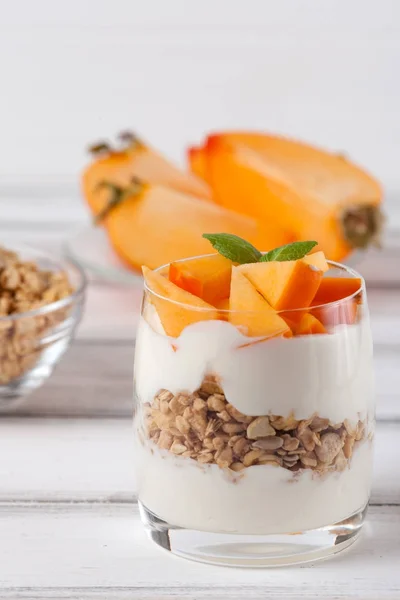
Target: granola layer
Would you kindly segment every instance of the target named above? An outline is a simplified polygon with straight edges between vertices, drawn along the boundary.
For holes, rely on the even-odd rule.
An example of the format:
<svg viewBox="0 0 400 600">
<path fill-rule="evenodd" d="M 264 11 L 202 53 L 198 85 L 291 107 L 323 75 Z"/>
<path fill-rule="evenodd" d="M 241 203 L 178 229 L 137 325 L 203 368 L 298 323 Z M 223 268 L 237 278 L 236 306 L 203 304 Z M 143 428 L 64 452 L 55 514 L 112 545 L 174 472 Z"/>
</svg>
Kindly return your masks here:
<svg viewBox="0 0 400 600">
<path fill-rule="evenodd" d="M 306 468 L 321 473 L 332 471 L 342 471 L 348 467 L 355 448 L 367 435 L 367 422 L 360 420 L 355 424 L 348 420 L 338 423 L 333 423 L 318 414 L 312 414 L 309 419 L 295 420 L 293 413 L 288 415 L 248 416 L 239 411 L 227 401 L 216 376 L 210 375 L 204 379 L 200 388 L 192 393 L 182 392 L 175 394 L 165 389 L 159 390 L 152 402 L 145 405 L 146 416 L 143 436 L 162 449 L 203 464 L 217 464 L 220 468 L 238 472 L 252 466 L 269 464 L 295 472 Z"/>
</svg>

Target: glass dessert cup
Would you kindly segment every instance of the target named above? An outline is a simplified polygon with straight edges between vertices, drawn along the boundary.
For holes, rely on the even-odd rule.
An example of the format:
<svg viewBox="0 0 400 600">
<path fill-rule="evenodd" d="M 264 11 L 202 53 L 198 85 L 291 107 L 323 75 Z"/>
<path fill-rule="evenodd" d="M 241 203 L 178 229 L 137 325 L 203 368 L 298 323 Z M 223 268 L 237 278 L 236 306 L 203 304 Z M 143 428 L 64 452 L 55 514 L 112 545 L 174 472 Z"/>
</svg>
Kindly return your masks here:
<svg viewBox="0 0 400 600">
<path fill-rule="evenodd" d="M 134 386 L 135 392 L 134 437 L 139 506 L 142 520 L 151 538 L 160 546 L 180 556 L 204 562 L 224 565 L 258 567 L 290 565 L 325 558 L 346 548 L 355 541 L 362 528 L 370 493 L 374 423 L 374 393 L 371 334 L 364 281 L 356 272 L 331 261 L 328 276 L 360 279 L 360 288 L 341 300 L 279 313 L 290 324 L 296 324 L 305 313 L 312 313 L 324 327 L 324 333 L 266 338 L 248 337 L 238 323 L 250 317 L 245 313 L 232 317 L 232 311 L 220 310 L 218 319 L 207 320 L 204 311 L 163 298 L 146 287 L 136 345 Z M 178 309 L 180 315 L 202 311 L 175 339 L 166 335 L 154 305 L 155 296 Z"/>
</svg>

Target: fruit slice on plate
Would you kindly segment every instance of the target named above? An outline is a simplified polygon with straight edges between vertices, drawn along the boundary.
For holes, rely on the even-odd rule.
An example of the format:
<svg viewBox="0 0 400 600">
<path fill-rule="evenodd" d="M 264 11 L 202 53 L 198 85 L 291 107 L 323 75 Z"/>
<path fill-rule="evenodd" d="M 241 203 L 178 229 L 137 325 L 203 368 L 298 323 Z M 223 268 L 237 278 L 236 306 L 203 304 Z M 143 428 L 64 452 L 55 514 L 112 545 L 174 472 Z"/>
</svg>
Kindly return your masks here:
<svg viewBox="0 0 400 600">
<path fill-rule="evenodd" d="M 94 161 L 84 170 L 82 183 L 84 194 L 92 211 L 96 215 L 102 208 L 104 191 L 98 194 L 98 186 L 104 181 L 111 181 L 116 185 L 124 187 L 130 184 L 134 176 L 147 182 L 161 184 L 184 193 L 193 195 L 207 199 L 211 198 L 209 188 L 205 182 L 191 173 L 186 173 L 180 170 L 152 148 L 148 146 L 131 133 L 126 133 L 121 136 L 121 144 L 120 148 L 114 148 L 106 143 L 99 143 L 91 148 Z"/>
<path fill-rule="evenodd" d="M 380 184 L 372 177 L 341 155 L 333 154 L 293 140 L 262 134 L 222 133 L 209 137 L 205 149 L 207 153 L 207 173 L 215 201 L 228 208 L 284 226 L 291 231 L 295 239 L 318 239 L 322 249 L 331 260 L 340 260 L 355 248 L 361 248 L 378 243 L 383 219 L 380 209 L 383 194 Z"/>
<path fill-rule="evenodd" d="M 144 265 L 152 268 L 184 258 L 210 253 L 209 243 L 202 236 L 204 231 L 227 231 L 246 238 L 259 245 L 273 247 L 286 242 L 287 238 L 285 233 L 270 226 L 261 226 L 253 219 L 244 217 L 216 205 L 162 186 L 153 184 L 144 184 L 137 180 L 125 189 L 111 184 L 96 193 L 102 193 L 100 209 L 112 245 L 120 258 L 129 265 L 137 269 Z"/>
<path fill-rule="evenodd" d="M 149 294 L 149 300 L 154 306 L 160 319 L 166 334 L 172 337 L 178 337 L 182 332 L 184 328 L 193 323 L 200 321 L 218 319 L 218 311 L 212 306 L 185 290 L 183 290 L 158 273 L 150 270 L 146 267 L 142 267 L 143 275 L 147 286 L 153 294 Z"/>
<path fill-rule="evenodd" d="M 207 155 L 205 149 L 201 147 L 192 146 L 187 149 L 187 155 L 189 166 L 192 172 L 197 176 L 207 182 Z"/>
<path fill-rule="evenodd" d="M 228 298 L 230 293 L 231 271 L 232 264 L 231 261 L 218 254 L 210 256 L 174 262 L 170 264 L 169 273 L 169 279 L 178 286 L 211 304 L 215 306 L 221 301 Z"/>
<path fill-rule="evenodd" d="M 237 326 L 247 335 L 251 337 L 272 337 L 280 335 L 291 336 L 291 330 L 285 321 L 279 316 L 259 293 L 246 277 L 241 273 L 238 267 L 232 267 L 231 290 L 229 303 L 231 312 L 228 317 L 231 323 Z"/>
<path fill-rule="evenodd" d="M 241 273 L 246 276 L 249 280 L 275 310 L 288 310 L 308 307 L 311 303 L 317 291 L 323 276 L 322 271 L 301 259 L 290 261 L 280 261 L 262 262 L 250 264 L 245 264 L 238 267 Z"/>
</svg>

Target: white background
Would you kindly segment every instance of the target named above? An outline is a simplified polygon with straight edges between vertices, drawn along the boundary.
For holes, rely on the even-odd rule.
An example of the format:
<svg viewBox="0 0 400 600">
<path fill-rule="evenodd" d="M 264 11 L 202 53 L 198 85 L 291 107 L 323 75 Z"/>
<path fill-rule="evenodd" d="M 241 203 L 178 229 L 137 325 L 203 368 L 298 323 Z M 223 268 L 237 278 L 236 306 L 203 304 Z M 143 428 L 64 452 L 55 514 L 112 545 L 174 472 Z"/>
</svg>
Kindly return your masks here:
<svg viewBox="0 0 400 600">
<path fill-rule="evenodd" d="M 400 94 L 400 0 L 67 0 L 0 0 L 0 185 L 42 182 L 74 184 L 85 161 L 84 149 L 89 142 L 129 127 L 174 158 L 183 161 L 185 144 L 198 141 L 206 130 L 221 128 L 260 128 L 288 134 L 344 151 L 377 174 L 389 190 L 399 188 Z"/>
</svg>

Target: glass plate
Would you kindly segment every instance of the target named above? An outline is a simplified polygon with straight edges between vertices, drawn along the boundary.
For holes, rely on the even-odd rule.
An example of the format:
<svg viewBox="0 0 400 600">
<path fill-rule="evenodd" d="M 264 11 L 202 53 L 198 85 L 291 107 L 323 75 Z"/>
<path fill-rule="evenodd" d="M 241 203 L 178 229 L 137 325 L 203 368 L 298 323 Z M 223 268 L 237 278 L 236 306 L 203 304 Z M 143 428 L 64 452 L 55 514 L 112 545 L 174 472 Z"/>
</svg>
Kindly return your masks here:
<svg viewBox="0 0 400 600">
<path fill-rule="evenodd" d="M 130 269 L 123 263 L 119 259 L 108 240 L 106 232 L 103 228 L 94 226 L 89 224 L 73 233 L 64 244 L 63 250 L 67 257 L 76 262 L 82 267 L 87 270 L 94 280 L 104 282 L 125 284 L 134 287 L 142 286 L 142 278 L 141 274 Z"/>
</svg>

